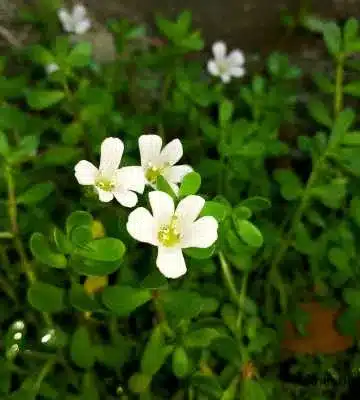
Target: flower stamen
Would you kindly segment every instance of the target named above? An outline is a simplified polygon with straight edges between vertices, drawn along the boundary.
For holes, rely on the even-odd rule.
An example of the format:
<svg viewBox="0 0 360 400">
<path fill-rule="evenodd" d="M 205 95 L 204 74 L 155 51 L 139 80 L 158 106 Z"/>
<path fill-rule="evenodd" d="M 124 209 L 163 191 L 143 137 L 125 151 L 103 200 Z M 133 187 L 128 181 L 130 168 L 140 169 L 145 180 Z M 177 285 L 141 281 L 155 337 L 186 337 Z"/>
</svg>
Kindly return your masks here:
<svg viewBox="0 0 360 400">
<path fill-rule="evenodd" d="M 113 180 L 107 178 L 101 177 L 97 179 L 95 183 L 95 186 L 104 191 L 109 192 L 113 191 L 115 187 L 115 184 Z"/>
<path fill-rule="evenodd" d="M 158 233 L 158 239 L 161 244 L 166 247 L 172 247 L 178 244 L 179 243 L 181 238 L 181 234 L 179 230 L 178 217 L 174 215 L 171 219 L 169 224 L 167 226 L 166 224 L 161 226 Z"/>
</svg>

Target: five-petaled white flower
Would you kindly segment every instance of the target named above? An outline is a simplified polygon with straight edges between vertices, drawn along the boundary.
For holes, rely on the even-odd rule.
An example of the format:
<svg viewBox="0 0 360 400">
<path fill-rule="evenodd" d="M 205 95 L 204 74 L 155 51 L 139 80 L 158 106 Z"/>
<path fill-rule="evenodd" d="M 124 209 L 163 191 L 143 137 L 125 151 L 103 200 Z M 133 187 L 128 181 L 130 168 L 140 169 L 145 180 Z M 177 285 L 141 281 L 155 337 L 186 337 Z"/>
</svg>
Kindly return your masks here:
<svg viewBox="0 0 360 400">
<path fill-rule="evenodd" d="M 91 27 L 91 22 L 87 14 L 86 8 L 80 4 L 76 4 L 73 8 L 71 12 L 64 8 L 58 9 L 58 16 L 64 30 L 69 33 L 74 33 L 80 35 L 86 33 Z"/>
<path fill-rule="evenodd" d="M 130 213 L 127 224 L 127 229 L 130 235 L 138 241 L 151 244 L 158 247 L 158 251 L 156 264 L 162 274 L 168 278 L 177 278 L 185 274 L 187 269 L 182 252 L 182 248 L 206 248 L 211 246 L 217 239 L 217 234 L 218 224 L 215 218 L 210 216 L 205 216 L 197 219 L 204 205 L 205 201 L 202 197 L 194 195 L 188 196 L 181 200 L 175 209 L 173 200 L 169 195 L 164 192 L 158 191 L 153 191 L 149 193 L 149 199 L 152 211 L 152 215 L 146 208 L 140 207 Z"/>
<path fill-rule="evenodd" d="M 181 182 L 185 175 L 193 171 L 189 165 L 175 165 L 181 158 L 183 154 L 183 148 L 179 139 L 175 139 L 170 142 L 162 149 L 162 140 L 160 136 L 156 135 L 142 135 L 139 139 L 139 146 L 141 161 L 141 165 L 143 169 L 145 178 L 147 183 L 154 188 L 155 188 L 157 178 L 161 175 L 169 184 L 177 195 L 179 188 L 177 184 Z"/>
<path fill-rule="evenodd" d="M 109 202 L 115 197 L 120 204 L 126 207 L 134 207 L 138 199 L 135 192 L 142 194 L 144 190 L 145 184 L 142 168 L 135 166 L 124 167 L 119 169 L 120 164 L 124 149 L 124 144 L 120 139 L 111 137 L 106 139 L 102 142 L 101 149 L 100 164 L 99 169 L 89 162 L 85 160 L 79 161 L 75 167 L 75 176 L 80 185 L 90 185 L 94 186 L 99 196 L 100 201 L 105 202 Z"/>
<path fill-rule="evenodd" d="M 219 41 L 213 44 L 212 48 L 214 59 L 208 61 L 207 67 L 210 74 L 220 77 L 224 83 L 228 83 L 231 79 L 231 77 L 240 77 L 244 76 L 245 72 L 244 64 L 245 60 L 244 54 L 239 50 L 234 50 L 228 55 L 226 54 L 227 50 L 226 45 L 224 42 Z"/>
<path fill-rule="evenodd" d="M 59 65 L 55 63 L 51 63 L 47 65 L 46 64 L 45 69 L 47 74 L 49 75 L 59 70 L 61 68 L 58 66 Z"/>
</svg>

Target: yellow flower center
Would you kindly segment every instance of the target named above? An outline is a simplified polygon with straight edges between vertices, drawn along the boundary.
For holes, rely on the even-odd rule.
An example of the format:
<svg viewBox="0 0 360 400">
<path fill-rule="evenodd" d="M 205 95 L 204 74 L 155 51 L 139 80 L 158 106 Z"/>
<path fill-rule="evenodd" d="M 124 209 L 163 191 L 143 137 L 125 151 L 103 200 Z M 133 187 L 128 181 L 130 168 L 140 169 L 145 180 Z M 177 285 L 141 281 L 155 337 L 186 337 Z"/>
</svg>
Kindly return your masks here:
<svg viewBox="0 0 360 400">
<path fill-rule="evenodd" d="M 179 229 L 178 222 L 178 217 L 174 215 L 171 219 L 169 224 L 167 225 L 162 225 L 159 230 L 158 233 L 158 239 L 161 244 L 166 247 L 172 247 L 176 245 L 180 242 L 181 236 Z"/>
<path fill-rule="evenodd" d="M 107 178 L 101 177 L 100 177 L 96 180 L 95 185 L 95 186 L 104 191 L 109 192 L 113 191 L 115 187 L 115 184 L 113 180 Z"/>
<path fill-rule="evenodd" d="M 165 164 L 162 166 L 156 166 L 151 163 L 149 163 L 145 174 L 146 179 L 152 184 L 155 184 L 157 180 L 157 179 L 163 172 L 168 165 L 169 164 Z"/>
</svg>

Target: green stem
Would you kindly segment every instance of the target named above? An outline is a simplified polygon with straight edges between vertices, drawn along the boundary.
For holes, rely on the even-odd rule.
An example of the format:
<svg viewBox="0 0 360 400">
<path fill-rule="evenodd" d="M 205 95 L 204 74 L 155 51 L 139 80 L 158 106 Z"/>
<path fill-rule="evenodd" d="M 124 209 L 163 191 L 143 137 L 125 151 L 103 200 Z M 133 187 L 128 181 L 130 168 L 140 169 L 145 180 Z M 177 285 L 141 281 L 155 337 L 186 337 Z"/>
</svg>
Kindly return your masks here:
<svg viewBox="0 0 360 400">
<path fill-rule="evenodd" d="M 224 254 L 220 251 L 218 257 L 219 255 L 219 259 L 223 274 L 223 277 L 226 285 L 229 291 L 230 296 L 233 301 L 238 305 L 239 304 L 239 300 L 237 290 L 235 285 L 234 280 L 230 267 L 225 258 Z"/>
<path fill-rule="evenodd" d="M 0 232 L 0 239 L 11 239 L 13 238 L 13 234 L 10 232 Z"/>
<path fill-rule="evenodd" d="M 344 69 L 344 61 L 345 61 L 344 57 L 341 53 L 337 58 L 336 73 L 335 89 L 334 104 L 334 113 L 335 117 L 339 114 L 343 107 L 343 91 Z"/>
<path fill-rule="evenodd" d="M 244 307 L 246 296 L 248 280 L 249 274 L 247 270 L 246 272 L 244 272 L 240 294 L 239 301 L 239 310 L 236 323 L 237 331 L 238 329 L 239 334 L 241 334 L 242 328 L 242 324 L 244 311 Z"/>
<path fill-rule="evenodd" d="M 0 277 L 0 287 L 5 294 L 14 301 L 14 303 L 18 304 L 18 300 L 15 292 L 13 288 L 10 284 L 6 279 L 5 277 L 1 276 Z"/>
<path fill-rule="evenodd" d="M 34 385 L 34 389 L 37 393 L 39 391 L 42 383 L 45 378 L 49 373 L 56 362 L 56 357 L 53 357 L 47 361 L 42 369 L 39 374 Z"/>
</svg>

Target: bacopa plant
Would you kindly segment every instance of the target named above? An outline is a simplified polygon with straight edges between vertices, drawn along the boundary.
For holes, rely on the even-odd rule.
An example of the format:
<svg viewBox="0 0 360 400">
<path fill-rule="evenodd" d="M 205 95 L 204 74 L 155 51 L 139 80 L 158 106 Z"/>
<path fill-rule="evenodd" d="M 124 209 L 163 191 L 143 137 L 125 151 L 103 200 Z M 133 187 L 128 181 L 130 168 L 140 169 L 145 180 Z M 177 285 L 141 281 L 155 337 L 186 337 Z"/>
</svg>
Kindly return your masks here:
<svg viewBox="0 0 360 400">
<path fill-rule="evenodd" d="M 147 27 L 125 20 L 112 20 L 106 26 L 115 57 L 102 59 L 96 39 L 97 29 L 85 7 L 77 3 L 71 11 L 46 0 L 35 10 L 29 6 L 22 17 L 36 29 L 38 42 L 12 49 L 0 59 L 0 338 L 0 399 L 19 400 L 50 399 L 59 400 L 142 399 L 203 400 L 340 399 L 360 367 L 358 348 L 360 309 L 359 237 L 360 227 L 360 134 L 356 105 L 360 95 L 359 66 L 360 41 L 358 20 L 350 19 L 342 25 L 304 15 L 300 23 L 314 35 L 322 38 L 328 61 L 327 71 L 304 71 L 291 63 L 287 54 L 271 53 L 256 71 L 246 64 L 246 55 L 238 49 L 228 49 L 222 40 L 205 44 L 199 32 L 192 29 L 190 12 L 184 11 L 174 22 L 157 15 L 158 38 L 149 35 Z"/>
</svg>

